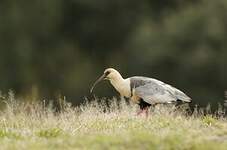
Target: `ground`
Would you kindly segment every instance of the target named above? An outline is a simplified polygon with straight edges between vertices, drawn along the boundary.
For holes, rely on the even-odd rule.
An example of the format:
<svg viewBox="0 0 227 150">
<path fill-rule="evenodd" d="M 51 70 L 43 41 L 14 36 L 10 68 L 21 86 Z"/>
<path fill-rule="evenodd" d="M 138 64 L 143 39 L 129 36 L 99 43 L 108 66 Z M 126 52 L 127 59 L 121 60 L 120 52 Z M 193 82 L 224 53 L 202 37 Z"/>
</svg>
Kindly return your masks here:
<svg viewBox="0 0 227 150">
<path fill-rule="evenodd" d="M 123 99 L 118 106 L 116 99 L 110 99 L 111 103 L 108 109 L 104 104 L 95 101 L 83 104 L 78 107 L 73 107 L 66 103 L 62 104 L 62 112 L 56 112 L 53 108 L 51 104 L 48 104 L 44 101 L 40 103 L 34 102 L 18 102 L 12 95 L 3 99 L 7 107 L 0 112 L 0 150 L 56 150 L 87 149 L 152 149 L 167 150 L 171 149 L 188 150 L 190 149 L 195 150 L 226 150 L 227 146 L 227 119 L 221 116 L 209 115 L 204 115 L 200 111 L 191 115 L 186 115 L 183 109 L 177 110 L 172 106 L 157 106 L 155 110 L 151 110 L 148 117 L 142 116 L 137 116 L 138 107 L 132 104 L 127 104 Z"/>
</svg>

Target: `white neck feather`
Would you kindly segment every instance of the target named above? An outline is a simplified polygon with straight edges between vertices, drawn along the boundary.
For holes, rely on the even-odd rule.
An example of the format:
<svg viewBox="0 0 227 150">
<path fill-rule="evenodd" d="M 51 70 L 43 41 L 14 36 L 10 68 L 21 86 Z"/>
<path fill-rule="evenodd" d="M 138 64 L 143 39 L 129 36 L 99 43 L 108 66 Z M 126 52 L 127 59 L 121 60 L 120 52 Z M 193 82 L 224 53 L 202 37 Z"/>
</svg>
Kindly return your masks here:
<svg viewBox="0 0 227 150">
<path fill-rule="evenodd" d="M 115 77 L 116 78 L 110 80 L 110 82 L 114 87 L 121 95 L 121 96 L 130 97 L 131 94 L 130 89 L 130 80 L 128 79 L 123 79 L 122 76 L 119 76 Z"/>
</svg>

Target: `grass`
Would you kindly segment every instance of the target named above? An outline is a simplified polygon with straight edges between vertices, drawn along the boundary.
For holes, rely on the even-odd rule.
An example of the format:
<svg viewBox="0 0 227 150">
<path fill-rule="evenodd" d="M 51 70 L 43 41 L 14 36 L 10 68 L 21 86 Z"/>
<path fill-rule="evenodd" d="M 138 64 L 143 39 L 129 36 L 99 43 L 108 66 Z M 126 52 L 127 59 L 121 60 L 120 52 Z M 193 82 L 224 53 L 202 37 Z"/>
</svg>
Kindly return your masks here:
<svg viewBox="0 0 227 150">
<path fill-rule="evenodd" d="M 172 106 L 157 106 L 154 111 L 150 112 L 149 117 L 135 115 L 138 108 L 132 104 L 127 105 L 123 99 L 119 104 L 112 98 L 109 109 L 104 104 L 94 101 L 74 108 L 67 103 L 62 103 L 62 112 L 56 112 L 53 108 L 51 104 L 45 104 L 45 102 L 29 102 L 21 103 L 12 93 L 0 100 L 7 106 L 0 113 L 0 149 L 3 150 L 41 150 L 47 150 L 52 149 L 56 150 L 93 149 L 152 149 L 164 150 L 167 149 L 178 150 L 207 150 L 211 149 L 225 150 L 227 147 L 227 119 L 221 116 L 208 115 L 204 115 L 200 112 L 187 117 L 183 110 L 177 110 Z"/>
</svg>

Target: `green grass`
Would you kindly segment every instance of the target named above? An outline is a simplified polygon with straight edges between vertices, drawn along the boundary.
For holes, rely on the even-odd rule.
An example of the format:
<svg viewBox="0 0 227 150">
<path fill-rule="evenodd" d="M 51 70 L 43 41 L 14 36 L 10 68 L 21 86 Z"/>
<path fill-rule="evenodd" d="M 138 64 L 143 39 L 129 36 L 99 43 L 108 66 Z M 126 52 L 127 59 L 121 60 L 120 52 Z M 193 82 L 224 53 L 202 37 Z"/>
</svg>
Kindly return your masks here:
<svg viewBox="0 0 227 150">
<path fill-rule="evenodd" d="M 128 105 L 123 101 L 121 101 L 119 107 L 113 98 L 112 102 L 109 110 L 103 105 L 96 102 L 87 103 L 78 107 L 72 107 L 67 104 L 63 104 L 64 111 L 57 113 L 47 104 L 34 102 L 26 103 L 19 102 L 11 95 L 1 100 L 7 105 L 0 113 L 0 149 L 3 150 L 47 150 L 51 149 L 56 150 L 93 149 L 154 149 L 163 150 L 167 149 L 178 150 L 206 150 L 212 149 L 225 150 L 227 147 L 227 119 L 223 117 L 218 117 L 210 115 L 196 114 L 189 116 L 185 115 L 184 110 L 176 110 L 171 106 L 159 106 L 152 112 L 150 112 L 149 117 L 141 116 L 136 116 L 137 106 L 132 104 Z M 107 110 L 104 114 L 103 110 Z"/>
</svg>

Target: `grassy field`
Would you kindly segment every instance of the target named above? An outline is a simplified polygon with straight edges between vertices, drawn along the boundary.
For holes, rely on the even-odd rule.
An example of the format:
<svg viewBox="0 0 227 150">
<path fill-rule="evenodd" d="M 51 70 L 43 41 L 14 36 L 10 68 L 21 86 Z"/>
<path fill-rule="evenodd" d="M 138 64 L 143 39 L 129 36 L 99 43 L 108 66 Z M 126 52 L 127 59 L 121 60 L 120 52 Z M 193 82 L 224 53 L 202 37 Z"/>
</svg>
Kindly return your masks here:
<svg viewBox="0 0 227 150">
<path fill-rule="evenodd" d="M 131 104 L 129 105 L 122 101 L 118 105 L 114 99 L 108 101 L 112 101 L 109 109 L 103 105 L 94 101 L 83 105 L 79 107 L 71 107 L 68 103 L 63 103 L 61 112 L 56 112 L 51 105 L 45 102 L 37 103 L 33 102 L 25 103 L 20 103 L 14 98 L 13 93 L 1 100 L 5 104 L 5 108 L 0 113 L 0 150 L 47 150 L 51 149 L 55 150 L 82 149 L 157 149 L 162 150 L 169 149 L 190 150 L 188 149 L 206 150 L 208 149 L 223 150 L 227 148 L 227 119 L 223 117 L 217 117 L 200 113 L 196 113 L 191 116 L 185 115 L 184 111 L 174 109 L 173 106 L 157 106 L 155 110 L 151 111 L 149 117 L 141 116 L 136 116 L 137 106 Z"/>
</svg>

